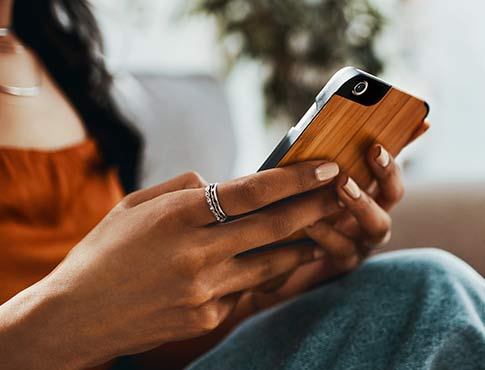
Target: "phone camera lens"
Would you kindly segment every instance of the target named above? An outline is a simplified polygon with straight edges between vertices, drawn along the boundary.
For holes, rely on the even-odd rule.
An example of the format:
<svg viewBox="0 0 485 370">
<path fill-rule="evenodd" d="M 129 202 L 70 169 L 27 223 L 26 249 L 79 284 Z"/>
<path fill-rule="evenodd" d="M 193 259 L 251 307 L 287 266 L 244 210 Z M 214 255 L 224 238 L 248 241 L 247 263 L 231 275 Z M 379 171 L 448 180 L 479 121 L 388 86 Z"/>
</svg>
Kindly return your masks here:
<svg viewBox="0 0 485 370">
<path fill-rule="evenodd" d="M 367 90 L 369 85 L 367 81 L 362 81 L 357 84 L 352 91 L 353 94 L 357 96 L 363 95 Z"/>
</svg>

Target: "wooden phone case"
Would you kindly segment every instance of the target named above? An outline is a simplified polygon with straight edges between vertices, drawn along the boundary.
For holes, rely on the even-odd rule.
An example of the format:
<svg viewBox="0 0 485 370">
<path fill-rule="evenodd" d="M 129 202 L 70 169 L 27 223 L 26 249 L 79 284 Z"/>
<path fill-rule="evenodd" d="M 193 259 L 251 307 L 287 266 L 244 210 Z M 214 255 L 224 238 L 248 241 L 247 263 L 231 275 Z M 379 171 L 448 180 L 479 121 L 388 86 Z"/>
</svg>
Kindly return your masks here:
<svg viewBox="0 0 485 370">
<path fill-rule="evenodd" d="M 368 189 L 372 182 L 372 175 L 366 160 L 367 152 L 374 143 L 380 143 L 395 157 L 425 127 L 424 122 L 430 109 L 426 102 L 395 88 L 375 77 L 352 67 L 347 67 L 338 72 L 318 95 L 314 104 L 297 125 L 291 129 L 259 170 L 280 167 L 307 160 L 325 160 L 338 163 L 342 170 L 356 181 L 362 189 Z M 359 97 L 352 93 L 355 85 L 365 80 L 368 84 L 367 92 Z M 286 243 L 292 240 L 303 239 L 307 236 L 301 231 L 281 242 Z"/>
<path fill-rule="evenodd" d="M 367 150 L 375 143 L 380 143 L 395 157 L 409 142 L 415 132 L 419 130 L 430 110 L 424 101 L 399 90 L 370 75 L 351 67 L 347 67 L 336 75 L 317 98 L 315 104 L 296 127 L 292 129 L 266 162 L 261 169 L 280 167 L 307 160 L 325 160 L 337 162 L 343 171 L 356 180 L 363 190 L 371 185 L 372 176 L 366 161 Z M 353 86 L 362 81 L 367 81 L 369 85 L 365 99 L 352 94 Z"/>
</svg>

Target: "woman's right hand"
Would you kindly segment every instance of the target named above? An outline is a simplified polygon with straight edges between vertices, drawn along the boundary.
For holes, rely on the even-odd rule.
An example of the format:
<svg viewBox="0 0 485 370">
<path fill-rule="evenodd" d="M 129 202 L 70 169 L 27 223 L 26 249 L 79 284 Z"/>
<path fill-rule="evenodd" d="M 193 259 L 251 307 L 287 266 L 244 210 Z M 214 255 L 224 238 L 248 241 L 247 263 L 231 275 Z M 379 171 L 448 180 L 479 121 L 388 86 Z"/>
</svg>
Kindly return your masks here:
<svg viewBox="0 0 485 370">
<path fill-rule="evenodd" d="M 1 322 L 0 332 L 10 334 L 11 351 L 31 345 L 20 333 L 44 339 L 34 345 L 44 353 L 50 353 L 67 369 L 82 368 L 98 364 L 121 355 L 140 352 L 166 343 L 199 336 L 217 327 L 232 311 L 241 293 L 323 256 L 322 250 L 315 244 L 301 245 L 237 257 L 240 253 L 278 241 L 340 210 L 333 189 L 327 191 L 315 190 L 331 181 L 339 173 L 336 164 L 307 162 L 283 168 L 270 170 L 218 185 L 218 195 L 223 209 L 231 216 L 245 216 L 224 224 L 217 224 L 205 201 L 204 182 L 195 174 L 187 174 L 161 185 L 129 195 L 84 239 L 78 244 L 52 273 L 33 288 L 37 294 L 25 291 L 0 308 L 0 315 L 17 303 L 16 313 L 9 323 Z M 32 297 L 42 297 L 40 305 L 35 310 L 19 303 L 32 302 Z M 58 368 L 44 360 L 38 368 Z"/>
</svg>

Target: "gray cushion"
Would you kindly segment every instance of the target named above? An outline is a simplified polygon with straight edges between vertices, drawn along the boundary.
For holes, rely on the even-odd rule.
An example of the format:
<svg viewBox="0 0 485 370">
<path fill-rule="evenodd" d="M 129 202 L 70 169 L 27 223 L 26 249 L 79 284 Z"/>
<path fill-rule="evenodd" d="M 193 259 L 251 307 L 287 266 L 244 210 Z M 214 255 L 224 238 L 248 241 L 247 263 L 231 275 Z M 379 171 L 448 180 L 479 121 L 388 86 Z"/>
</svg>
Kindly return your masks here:
<svg viewBox="0 0 485 370">
<path fill-rule="evenodd" d="M 228 107 L 221 85 L 215 79 L 205 76 L 189 76 L 177 77 L 143 73 L 134 75 L 124 74 L 115 77 L 115 96 L 124 114 L 132 120 L 142 134 L 145 141 L 142 182 L 142 187 L 150 186 L 178 175 L 186 171 L 193 170 L 198 172 L 209 181 L 218 181 L 225 180 L 230 176 L 235 160 L 235 138 Z"/>
</svg>

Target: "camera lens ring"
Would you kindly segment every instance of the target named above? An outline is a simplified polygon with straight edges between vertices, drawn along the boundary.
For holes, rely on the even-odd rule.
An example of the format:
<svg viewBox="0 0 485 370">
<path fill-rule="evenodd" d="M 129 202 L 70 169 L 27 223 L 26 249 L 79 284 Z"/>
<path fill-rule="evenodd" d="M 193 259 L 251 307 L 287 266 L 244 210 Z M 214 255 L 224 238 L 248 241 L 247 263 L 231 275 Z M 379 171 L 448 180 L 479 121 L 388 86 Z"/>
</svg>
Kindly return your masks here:
<svg viewBox="0 0 485 370">
<path fill-rule="evenodd" d="M 369 83 L 366 81 L 362 81 L 355 85 L 355 86 L 352 91 L 352 94 L 356 96 L 360 96 L 364 94 L 367 90 L 369 86 Z"/>
</svg>

